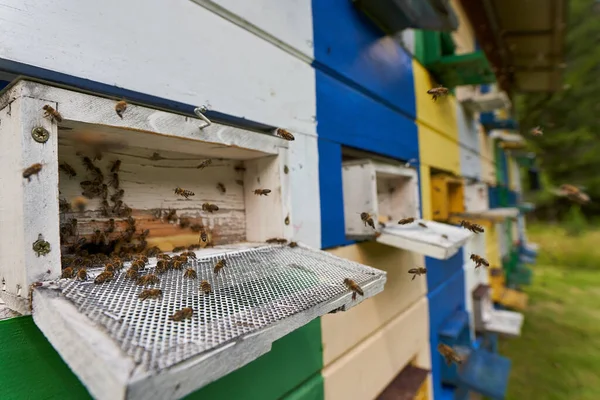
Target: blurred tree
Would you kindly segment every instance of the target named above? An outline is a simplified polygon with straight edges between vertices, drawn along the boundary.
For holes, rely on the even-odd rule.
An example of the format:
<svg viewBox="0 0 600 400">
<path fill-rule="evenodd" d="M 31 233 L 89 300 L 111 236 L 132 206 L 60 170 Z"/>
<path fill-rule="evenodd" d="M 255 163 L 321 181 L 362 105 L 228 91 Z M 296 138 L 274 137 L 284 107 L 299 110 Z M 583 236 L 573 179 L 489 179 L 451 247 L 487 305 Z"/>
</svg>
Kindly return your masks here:
<svg viewBox="0 0 600 400">
<path fill-rule="evenodd" d="M 525 136 L 529 136 L 529 129 L 539 125 L 544 129 L 544 135 L 529 139 L 529 148 L 537 153 L 541 168 L 554 186 L 558 186 L 563 183 L 569 183 L 583 187 L 592 199 L 592 203 L 583 207 L 583 211 L 587 214 L 600 215 L 600 204 L 593 201 L 600 198 L 600 33 L 600 23 L 597 12 L 598 6 L 596 0 L 569 0 L 569 14 L 565 48 L 564 82 L 563 89 L 551 94 L 524 94 L 516 98 L 518 117 Z M 558 213 L 563 214 L 568 203 L 556 199 L 551 206 L 561 208 Z M 544 198 L 545 207 L 549 207 L 548 198 Z"/>
</svg>

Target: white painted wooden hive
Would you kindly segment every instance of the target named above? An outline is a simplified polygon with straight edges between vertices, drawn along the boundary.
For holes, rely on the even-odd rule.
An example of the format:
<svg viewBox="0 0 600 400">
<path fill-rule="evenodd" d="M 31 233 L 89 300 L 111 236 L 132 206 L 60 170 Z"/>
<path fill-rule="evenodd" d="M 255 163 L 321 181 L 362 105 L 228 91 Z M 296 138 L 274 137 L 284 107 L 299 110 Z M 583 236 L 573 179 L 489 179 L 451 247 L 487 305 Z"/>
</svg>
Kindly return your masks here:
<svg viewBox="0 0 600 400">
<path fill-rule="evenodd" d="M 170 399 L 179 398 L 235 370 L 270 350 L 272 342 L 318 317 L 332 311 L 343 311 L 382 291 L 386 280 L 384 272 L 300 245 L 294 248 L 287 246 L 260 245 L 256 247 L 235 250 L 214 248 L 213 254 L 204 257 L 200 251 L 198 260 L 189 263 L 198 275 L 198 279 L 186 279 L 181 271 L 170 271 L 160 276 L 160 282 L 152 287 L 163 289 L 163 298 L 140 301 L 138 296 L 142 288 L 120 273 L 115 280 L 101 284 L 64 279 L 47 283 L 33 292 L 34 320 L 53 345 L 94 396 L 100 399 Z M 354 280 L 364 290 L 364 295 L 352 301 L 352 295 L 343 282 L 346 277 Z M 195 311 L 191 319 L 175 322 L 168 317 L 184 307 L 190 307 Z M 201 292 L 199 282 L 203 278 L 211 284 L 212 291 L 208 294 Z M 217 274 L 213 273 L 214 264 L 224 258 L 228 264 Z M 154 270 L 156 259 L 150 259 L 147 274 Z M 102 270 L 93 270 L 92 278 Z"/>
<path fill-rule="evenodd" d="M 294 239 L 287 163 L 289 142 L 272 135 L 214 123 L 204 128 L 201 119 L 129 104 L 121 118 L 115 111 L 116 100 L 22 79 L 0 94 L 0 186 L 0 235 L 0 253 L 7 262 L 0 263 L 1 299 L 12 309 L 27 315 L 33 309 L 34 321 L 95 398 L 103 399 L 177 399 L 240 367 L 268 351 L 272 342 L 324 313 L 342 311 L 383 290 L 386 276 L 383 272 L 305 247 L 268 246 L 263 243 L 271 238 Z M 158 274 L 159 282 L 147 288 L 162 288 L 162 299 L 139 300 L 142 287 L 124 277 L 126 269 L 116 270 L 114 280 L 97 285 L 92 281 L 108 263 L 130 266 L 132 254 L 154 249 L 167 253 L 179 248 L 194 251 L 198 261 L 189 258 L 181 269 Z M 87 265 L 89 281 L 59 279 L 68 266 L 79 271 Z M 178 322 L 168 320 L 168 316 L 187 306 L 194 308 L 192 319 Z M 354 279 L 365 292 L 355 302 L 343 279 Z M 62 114 L 60 123 L 43 116 L 43 106 L 49 105 Z M 43 165 L 40 172 L 25 179 L 23 170 L 35 163 Z M 198 291 L 199 280 L 207 280 L 213 288 L 209 295 Z M 217 258 L 227 259 L 227 265 L 216 275 L 213 270 Z M 149 253 L 149 263 L 139 274 L 148 275 L 157 264 Z M 188 199 L 174 193 L 175 186 L 194 192 Z M 183 278 L 184 269 L 191 268 L 198 274 L 197 279 Z M 220 209 L 209 212 L 202 204 L 215 203 Z M 260 188 L 272 190 L 267 196 L 254 194 Z M 76 175 L 64 172 L 64 163 L 72 167 Z M 87 197 L 79 210 L 77 197 Z M 122 161 L 116 172 L 112 168 L 117 160 Z"/>
</svg>

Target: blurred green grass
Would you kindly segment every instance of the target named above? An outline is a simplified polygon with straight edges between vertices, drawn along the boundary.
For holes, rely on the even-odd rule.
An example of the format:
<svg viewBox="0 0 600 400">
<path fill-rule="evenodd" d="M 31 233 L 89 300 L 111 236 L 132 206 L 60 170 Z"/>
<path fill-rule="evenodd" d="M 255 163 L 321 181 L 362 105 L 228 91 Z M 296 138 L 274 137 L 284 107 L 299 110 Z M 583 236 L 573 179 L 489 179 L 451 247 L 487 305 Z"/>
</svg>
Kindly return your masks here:
<svg viewBox="0 0 600 400">
<path fill-rule="evenodd" d="M 600 230 L 587 230 L 576 237 L 568 236 L 562 227 L 547 225 L 536 225 L 528 228 L 529 241 L 540 245 L 537 264 L 533 266 L 534 280 L 532 285 L 523 289 L 530 296 L 521 338 L 501 339 L 499 353 L 513 360 L 507 400 L 596 400 L 600 399 Z"/>
</svg>

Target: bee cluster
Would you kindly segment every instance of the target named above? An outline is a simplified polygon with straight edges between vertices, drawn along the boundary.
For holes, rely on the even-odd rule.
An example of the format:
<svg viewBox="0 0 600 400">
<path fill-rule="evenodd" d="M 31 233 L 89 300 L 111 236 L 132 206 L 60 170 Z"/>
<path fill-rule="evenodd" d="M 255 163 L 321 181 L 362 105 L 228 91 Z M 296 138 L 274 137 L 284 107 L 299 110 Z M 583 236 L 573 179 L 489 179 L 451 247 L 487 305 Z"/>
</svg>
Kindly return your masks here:
<svg viewBox="0 0 600 400">
<path fill-rule="evenodd" d="M 97 285 L 103 285 L 115 280 L 121 275 L 123 279 L 130 280 L 140 287 L 139 301 L 158 300 L 163 299 L 163 289 L 159 287 L 163 275 L 171 271 L 180 271 L 184 279 L 199 280 L 198 288 L 199 294 L 209 295 L 214 289 L 208 279 L 199 278 L 195 250 L 213 245 L 213 232 L 206 229 L 202 221 L 186 216 L 179 217 L 175 209 L 152 209 L 150 213 L 132 209 L 125 201 L 126 193 L 121 184 L 120 172 L 123 162 L 119 159 L 110 160 L 109 164 L 104 170 L 96 161 L 102 161 L 104 147 L 92 145 L 93 151 L 79 151 L 75 153 L 81 163 L 82 170 L 72 161 L 59 163 L 59 173 L 69 180 L 84 176 L 79 185 L 82 194 L 68 200 L 59 192 L 61 263 L 61 279 L 70 279 Z M 139 227 L 138 218 L 148 214 L 153 221 L 165 224 L 176 224 L 181 228 L 198 234 L 198 243 L 187 246 L 178 246 L 172 249 L 172 254 L 167 254 L 157 246 L 149 246 L 147 239 L 151 232 L 146 226 Z M 194 314 L 194 309 L 187 307 L 176 311 L 168 319 L 177 322 L 191 318 Z M 363 290 L 352 280 L 347 278 L 339 284 L 348 288 L 354 301 L 357 294 L 364 296 Z M 23 171 L 23 176 L 28 182 L 42 171 L 43 164 L 35 163 Z M 56 123 L 62 122 L 63 118 L 57 110 L 48 105 L 43 107 L 45 117 Z M 172 193 L 185 201 L 196 195 L 193 191 L 180 187 L 175 187 Z M 115 104 L 115 111 L 121 120 L 125 118 L 128 105 L 124 100 Z M 273 238 L 265 241 L 270 244 L 286 245 L 294 249 L 298 244 L 282 238 Z M 214 265 L 213 272 L 215 277 L 228 267 L 226 259 L 218 259 Z M 219 211 L 219 206 L 205 201 L 201 206 L 203 213 L 212 214 Z M 296 139 L 291 133 L 281 128 L 276 130 L 275 135 L 289 141 Z M 252 190 L 255 196 L 269 196 L 271 189 L 260 188 Z M 195 167 L 201 170 L 212 165 L 214 160 L 206 159 Z M 215 186 L 221 194 L 225 194 L 228 188 L 220 182 Z M 87 210 L 90 200 L 100 204 L 95 210 Z M 166 159 L 156 152 L 149 159 L 155 161 Z M 234 166 L 235 172 L 245 172 L 243 164 Z M 290 224 L 289 214 L 285 220 L 286 226 Z M 236 184 L 243 185 L 243 180 L 235 180 Z M 33 284 L 31 290 L 40 285 Z M 290 172 L 286 165 L 286 173 Z"/>
</svg>

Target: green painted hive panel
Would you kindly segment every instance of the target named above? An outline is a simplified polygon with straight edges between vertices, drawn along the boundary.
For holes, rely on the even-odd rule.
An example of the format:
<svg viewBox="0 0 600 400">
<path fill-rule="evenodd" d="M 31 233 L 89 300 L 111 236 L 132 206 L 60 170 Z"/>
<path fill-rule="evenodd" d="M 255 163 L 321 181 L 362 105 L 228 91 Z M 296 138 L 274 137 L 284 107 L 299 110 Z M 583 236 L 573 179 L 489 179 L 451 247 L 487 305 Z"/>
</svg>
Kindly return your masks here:
<svg viewBox="0 0 600 400">
<path fill-rule="evenodd" d="M 445 86 L 451 88 L 456 86 L 485 84 L 494 83 L 496 78 L 483 52 L 479 51 L 472 53 L 460 55 L 445 56 L 433 63 L 425 65 L 426 67 L 436 78 L 440 82 Z"/>
</svg>

